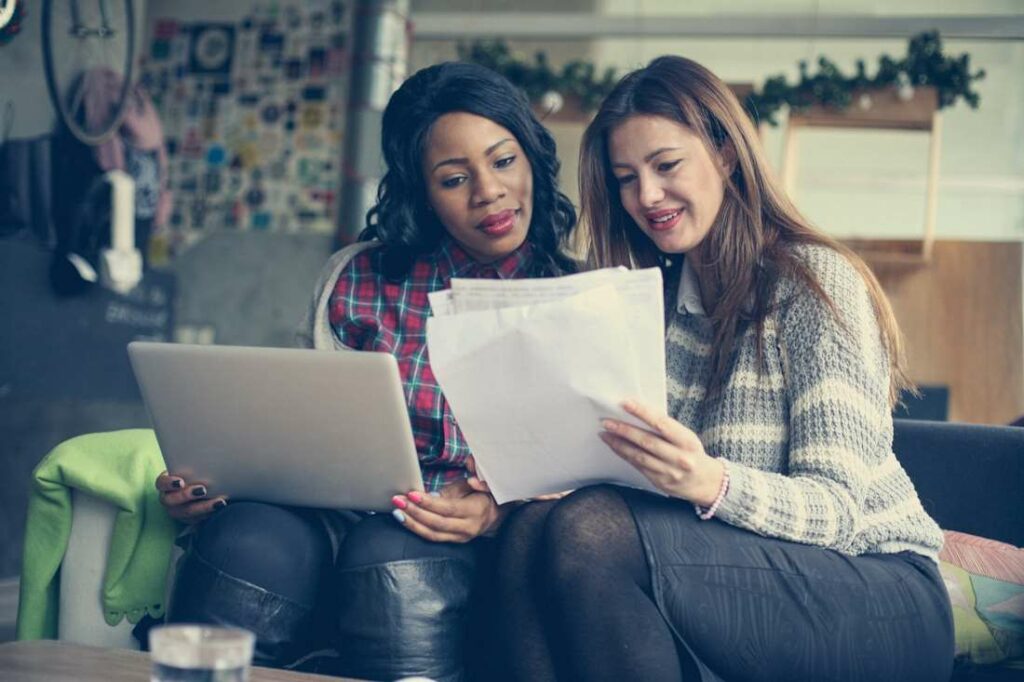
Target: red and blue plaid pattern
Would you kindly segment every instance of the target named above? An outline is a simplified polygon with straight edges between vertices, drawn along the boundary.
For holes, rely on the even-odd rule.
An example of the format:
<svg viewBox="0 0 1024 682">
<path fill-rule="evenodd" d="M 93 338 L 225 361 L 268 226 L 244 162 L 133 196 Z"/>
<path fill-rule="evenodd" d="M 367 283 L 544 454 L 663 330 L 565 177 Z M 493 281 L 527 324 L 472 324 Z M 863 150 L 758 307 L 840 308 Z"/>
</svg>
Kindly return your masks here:
<svg viewBox="0 0 1024 682">
<path fill-rule="evenodd" d="M 403 281 L 396 283 L 383 279 L 381 261 L 383 249 L 375 248 L 359 253 L 339 276 L 330 301 L 329 318 L 335 334 L 344 345 L 353 349 L 391 353 L 396 357 L 404 386 L 413 433 L 426 489 L 436 490 L 465 475 L 465 461 L 471 453 L 430 367 L 426 344 L 426 321 L 430 311 L 428 293 L 449 288 L 451 278 L 511 279 L 541 276 L 545 270 L 534 256 L 529 242 L 500 261 L 485 265 L 476 262 L 453 240 L 446 238 L 433 253 L 418 258 Z"/>
</svg>

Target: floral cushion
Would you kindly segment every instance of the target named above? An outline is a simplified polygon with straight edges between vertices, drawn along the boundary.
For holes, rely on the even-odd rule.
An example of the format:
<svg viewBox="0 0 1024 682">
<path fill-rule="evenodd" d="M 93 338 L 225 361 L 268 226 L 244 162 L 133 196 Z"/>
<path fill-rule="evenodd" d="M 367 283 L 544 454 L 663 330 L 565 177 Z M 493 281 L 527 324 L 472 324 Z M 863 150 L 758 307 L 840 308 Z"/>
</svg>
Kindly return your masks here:
<svg viewBox="0 0 1024 682">
<path fill-rule="evenodd" d="M 952 603 L 955 627 L 956 660 L 958 668 L 999 664 L 1024 670 L 1024 550 L 1005 543 L 954 531 L 945 531 L 945 544 L 939 556 L 940 568 Z"/>
</svg>

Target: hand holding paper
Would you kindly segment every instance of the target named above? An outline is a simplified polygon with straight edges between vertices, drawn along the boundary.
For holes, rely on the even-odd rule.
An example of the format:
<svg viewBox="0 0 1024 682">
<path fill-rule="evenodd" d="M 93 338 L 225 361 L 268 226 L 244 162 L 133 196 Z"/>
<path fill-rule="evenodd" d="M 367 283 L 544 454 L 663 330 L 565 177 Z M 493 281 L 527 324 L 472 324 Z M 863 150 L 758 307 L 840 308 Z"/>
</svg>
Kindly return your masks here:
<svg viewBox="0 0 1024 682">
<path fill-rule="evenodd" d="M 477 467 L 499 503 L 609 481 L 652 490 L 652 485 L 635 469 L 614 455 L 598 437 L 601 417 L 636 421 L 619 407 L 626 399 L 638 399 L 661 408 L 665 405 L 662 296 L 659 270 L 632 272 L 611 270 L 546 280 L 454 280 L 451 292 L 441 292 L 448 312 L 428 319 L 427 334 L 431 365 L 476 458 Z"/>
</svg>

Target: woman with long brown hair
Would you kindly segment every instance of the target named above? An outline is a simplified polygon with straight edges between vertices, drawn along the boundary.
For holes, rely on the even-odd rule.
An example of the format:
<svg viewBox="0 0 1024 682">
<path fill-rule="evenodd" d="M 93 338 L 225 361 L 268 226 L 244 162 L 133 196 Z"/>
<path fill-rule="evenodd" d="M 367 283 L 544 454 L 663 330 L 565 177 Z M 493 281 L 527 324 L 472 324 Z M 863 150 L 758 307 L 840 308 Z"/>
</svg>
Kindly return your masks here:
<svg viewBox="0 0 1024 682">
<path fill-rule="evenodd" d="M 949 676 L 953 651 L 952 616 L 936 558 L 943 539 L 892 451 L 892 404 L 909 384 L 904 371 L 899 331 L 887 300 L 867 266 L 847 249 L 811 226 L 780 190 L 761 152 L 758 136 L 736 98 L 719 78 L 692 60 L 664 56 L 624 78 L 607 98 L 583 137 L 580 173 L 584 223 L 590 231 L 593 266 L 661 267 L 665 276 L 668 414 L 634 402 L 623 406 L 638 421 L 605 420 L 601 436 L 613 452 L 641 471 L 665 496 L 610 486 L 584 488 L 554 502 L 533 502 L 516 511 L 505 528 L 499 563 L 513 668 L 523 679 L 938 680 Z"/>
</svg>

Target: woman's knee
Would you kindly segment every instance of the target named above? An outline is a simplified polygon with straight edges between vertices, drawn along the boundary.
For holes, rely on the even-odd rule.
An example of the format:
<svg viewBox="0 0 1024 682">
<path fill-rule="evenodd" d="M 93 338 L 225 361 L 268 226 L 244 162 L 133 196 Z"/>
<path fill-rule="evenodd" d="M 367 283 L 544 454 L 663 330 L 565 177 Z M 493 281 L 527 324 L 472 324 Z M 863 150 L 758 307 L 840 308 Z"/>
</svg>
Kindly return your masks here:
<svg viewBox="0 0 1024 682">
<path fill-rule="evenodd" d="M 525 503 L 512 511 L 503 523 L 498 537 L 503 542 L 507 540 L 518 541 L 530 538 L 539 537 L 546 523 L 548 515 L 559 501 L 549 501 L 544 500 Z"/>
<path fill-rule="evenodd" d="M 575 582 L 599 571 L 614 568 L 618 561 L 617 546 L 622 540 L 622 535 L 636 534 L 631 512 L 620 494 L 614 486 L 600 485 L 578 490 L 557 503 L 548 516 L 544 531 L 543 549 L 550 579 L 556 584 L 562 582 Z"/>
<path fill-rule="evenodd" d="M 376 515 L 361 521 L 349 531 L 340 549 L 335 580 L 337 603 L 335 611 L 337 642 L 341 671 L 348 676 L 371 679 L 394 679 L 415 674 L 441 679 L 460 679 L 469 609 L 477 572 L 476 542 L 467 544 L 435 543 L 424 540 L 398 524 L 388 515 Z"/>
<path fill-rule="evenodd" d="M 475 566 L 475 553 L 469 544 L 441 543 L 425 540 L 399 524 L 389 514 L 378 514 L 367 517 L 349 529 L 340 547 L 336 564 L 338 571 L 401 561 L 444 559 L 461 560 Z"/>
<path fill-rule="evenodd" d="M 254 660 L 261 665 L 285 665 L 318 643 L 317 605 L 324 602 L 322 591 L 331 587 L 324 581 L 332 556 L 330 541 L 323 527 L 313 513 L 256 503 L 238 502 L 218 512 L 197 529 L 188 552 L 178 570 L 168 612 L 169 622 L 233 624 L 253 631 L 257 637 Z"/>
<path fill-rule="evenodd" d="M 332 562 L 331 544 L 323 527 L 312 514 L 274 505 L 251 502 L 239 502 L 229 506 L 214 515 L 200 527 L 193 541 L 192 551 L 204 562 L 217 570 L 274 592 L 293 593 L 297 583 L 316 583 L 319 576 Z"/>
<path fill-rule="evenodd" d="M 524 505 L 512 511 L 503 523 L 497 539 L 497 556 L 496 573 L 501 582 L 521 582 L 528 579 L 527 573 L 532 572 L 542 553 L 544 533 L 548 516 L 555 505 L 556 501 L 535 501 Z"/>
</svg>

